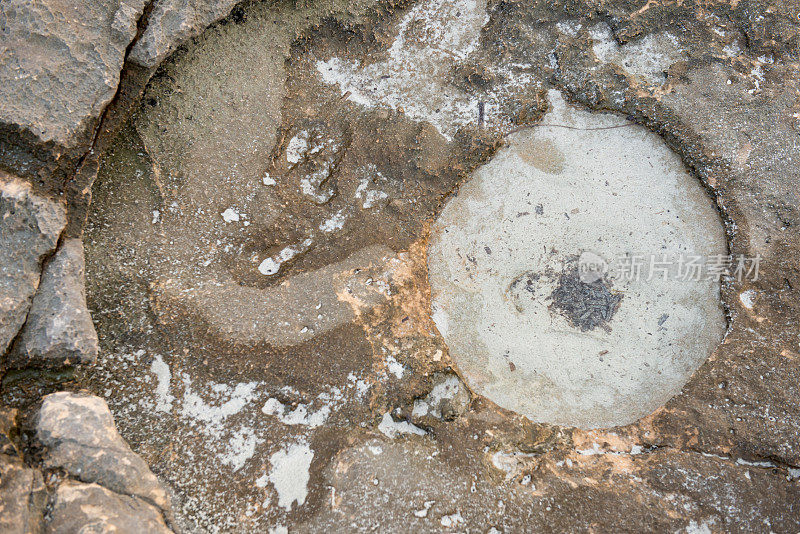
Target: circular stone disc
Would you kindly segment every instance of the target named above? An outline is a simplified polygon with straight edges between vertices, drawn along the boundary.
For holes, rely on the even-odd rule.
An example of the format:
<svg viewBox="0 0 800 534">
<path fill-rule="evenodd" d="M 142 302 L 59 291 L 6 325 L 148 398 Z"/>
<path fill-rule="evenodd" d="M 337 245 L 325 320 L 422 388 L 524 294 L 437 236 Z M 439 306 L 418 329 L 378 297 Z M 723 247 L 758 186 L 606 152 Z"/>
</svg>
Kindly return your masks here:
<svg viewBox="0 0 800 534">
<path fill-rule="evenodd" d="M 514 134 L 491 162 L 479 169 L 446 206 L 434 226 L 428 261 L 433 298 L 433 318 L 455 362 L 474 391 L 535 421 L 588 428 L 625 425 L 655 410 L 676 394 L 722 339 L 726 327 L 718 280 L 710 269 L 714 256 L 727 254 L 722 220 L 705 191 L 658 136 L 615 115 L 589 113 L 567 106 L 558 92 L 550 91 L 551 110 L 540 125 Z"/>
</svg>

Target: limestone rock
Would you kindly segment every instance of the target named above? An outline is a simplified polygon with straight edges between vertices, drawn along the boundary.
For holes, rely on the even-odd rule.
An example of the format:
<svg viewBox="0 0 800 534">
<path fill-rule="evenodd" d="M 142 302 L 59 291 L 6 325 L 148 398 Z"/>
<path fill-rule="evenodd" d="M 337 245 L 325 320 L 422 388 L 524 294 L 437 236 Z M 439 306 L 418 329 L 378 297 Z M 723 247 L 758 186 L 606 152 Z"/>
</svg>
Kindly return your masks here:
<svg viewBox="0 0 800 534">
<path fill-rule="evenodd" d="M 67 2 L 63 0 L 10 0 L 0 4 L 0 27 L 2 31 L 2 52 L 0 62 L 0 83 L 3 89 L 0 99 L 0 157 L 19 172 L 28 175 L 37 174 L 43 167 L 63 169 L 87 151 L 94 130 L 105 107 L 115 95 L 127 48 L 136 35 L 138 20 L 144 10 L 145 0 L 113 0 L 106 2 Z"/>
<path fill-rule="evenodd" d="M 67 239 L 62 245 L 54 257 L 45 267 L 39 289 L 34 297 L 25 327 L 10 359 L 11 365 L 17 367 L 27 366 L 48 367 L 95 362 L 98 350 L 98 340 L 86 302 L 84 279 L 84 258 L 83 245 L 79 239 Z"/>
<path fill-rule="evenodd" d="M 0 172 L 0 354 L 4 353 L 24 322 L 34 293 L 38 287 L 43 258 L 55 249 L 59 236 L 66 223 L 65 211 L 62 206 L 33 194 L 28 184 Z"/>
<path fill-rule="evenodd" d="M 7 534 L 25 534 L 39 532 L 41 524 L 46 495 L 41 473 L 37 470 L 25 467 L 19 458 L 7 455 L 0 455 L 0 532 Z"/>
<path fill-rule="evenodd" d="M 167 533 L 172 532 L 166 525 L 158 509 L 136 498 L 116 494 L 96 484 L 85 484 L 67 481 L 60 485 L 56 492 L 52 513 L 47 526 L 47 532 L 55 534 L 81 532 L 114 532 L 119 534 L 158 533 Z"/>
<path fill-rule="evenodd" d="M 133 452 L 116 430 L 113 418 L 105 402 L 101 398 L 85 394 L 58 392 L 45 397 L 35 423 L 36 437 L 45 448 L 43 463 L 44 468 L 63 468 L 71 475 L 85 482 L 97 483 L 115 492 L 140 497 L 158 506 L 163 510 L 168 510 L 170 505 L 167 493 L 142 459 Z M 70 499 L 84 498 L 72 492 Z"/>
<path fill-rule="evenodd" d="M 156 67 L 165 57 L 184 41 L 198 34 L 211 24 L 226 16 L 240 0 L 157 0 L 148 20 L 147 27 L 132 49 L 129 58 L 134 62 L 142 66 L 150 68 Z"/>
</svg>

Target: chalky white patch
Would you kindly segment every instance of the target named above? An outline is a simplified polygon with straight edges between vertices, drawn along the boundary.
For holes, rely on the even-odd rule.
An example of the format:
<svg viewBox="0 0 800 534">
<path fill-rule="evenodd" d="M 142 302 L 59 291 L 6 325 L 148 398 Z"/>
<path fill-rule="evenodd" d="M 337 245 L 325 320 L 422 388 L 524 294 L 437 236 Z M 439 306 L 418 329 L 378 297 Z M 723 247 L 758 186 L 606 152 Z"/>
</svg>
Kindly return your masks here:
<svg viewBox="0 0 800 534">
<path fill-rule="evenodd" d="M 309 135 L 307 131 L 302 131 L 290 139 L 286 149 L 286 160 L 291 164 L 298 164 L 308 151 L 309 146 L 308 143 Z"/>
<path fill-rule="evenodd" d="M 348 217 L 344 214 L 344 210 L 339 210 L 338 212 L 327 219 L 321 224 L 320 223 L 319 229 L 327 233 L 337 230 L 342 228 L 347 218 Z"/>
<path fill-rule="evenodd" d="M 747 290 L 739 294 L 739 299 L 743 306 L 749 310 L 752 310 L 754 305 L 756 293 L 752 290 Z"/>
<path fill-rule="evenodd" d="M 726 326 L 717 279 L 682 279 L 674 273 L 682 257 L 725 255 L 725 236 L 719 215 L 699 183 L 688 173 L 679 158 L 656 135 L 617 116 L 591 113 L 568 107 L 556 90 L 548 94 L 553 108 L 539 126 L 510 135 L 507 145 L 451 198 L 433 228 L 428 258 L 434 320 L 469 386 L 501 406 L 541 422 L 589 428 L 627 424 L 653 411 L 675 395 L 721 340 Z M 553 293 L 570 257 L 577 257 L 586 250 L 612 262 L 638 255 L 669 260 L 671 275 L 643 275 L 614 279 L 611 289 L 623 298 L 606 326 L 582 331 L 551 306 Z"/>
<path fill-rule="evenodd" d="M 220 214 L 226 223 L 236 222 L 240 221 L 240 215 L 238 211 L 234 208 L 228 208 Z"/>
<path fill-rule="evenodd" d="M 170 388 L 171 372 L 169 367 L 164 361 L 161 355 L 156 354 L 154 357 L 149 370 L 156 375 L 157 382 L 156 391 L 156 410 L 162 412 L 168 412 L 172 410 L 174 398 L 170 393 Z"/>
<path fill-rule="evenodd" d="M 380 105 L 395 109 L 401 108 L 412 118 L 431 122 L 443 135 L 450 136 L 459 126 L 477 122 L 477 101 L 448 82 L 450 70 L 457 62 L 465 59 L 477 48 L 481 29 L 488 20 L 485 0 L 460 0 L 454 1 L 435 0 L 416 4 L 403 18 L 398 25 L 399 33 L 388 52 L 388 60 L 363 66 L 334 57 L 329 60 L 317 62 L 317 69 L 326 84 L 337 84 L 350 101 L 369 107 Z"/>
<path fill-rule="evenodd" d="M 276 274 L 280 271 L 282 264 L 292 259 L 299 254 L 308 250 L 313 242 L 312 238 L 308 238 L 298 244 L 285 247 L 276 255 L 266 258 L 259 264 L 258 269 L 261 274 L 268 276 Z"/>
<path fill-rule="evenodd" d="M 291 510 L 294 503 L 300 506 L 304 504 L 308 493 L 307 487 L 310 477 L 309 472 L 314 453 L 306 443 L 294 443 L 270 456 L 271 469 L 268 478 L 278 495 L 278 505 L 287 511 Z"/>
<path fill-rule="evenodd" d="M 391 415 L 388 411 L 383 416 L 381 421 L 378 426 L 379 431 L 388 437 L 394 439 L 404 434 L 418 435 L 421 436 L 426 434 L 426 431 L 406 421 L 395 422 Z"/>
<path fill-rule="evenodd" d="M 662 85 L 665 81 L 664 74 L 673 64 L 686 58 L 686 54 L 678 45 L 678 41 L 676 37 L 666 32 L 648 35 L 638 40 L 630 42 L 620 46 L 616 42 L 608 25 L 603 22 L 591 28 L 590 33 L 593 40 L 593 51 L 598 60 L 603 63 L 612 63 L 621 67 L 631 75 L 637 77 L 651 85 Z"/>
<path fill-rule="evenodd" d="M 394 375 L 397 379 L 401 379 L 404 374 L 404 369 L 403 365 L 398 362 L 394 357 L 388 355 L 387 360 L 387 367 L 388 371 Z"/>
</svg>

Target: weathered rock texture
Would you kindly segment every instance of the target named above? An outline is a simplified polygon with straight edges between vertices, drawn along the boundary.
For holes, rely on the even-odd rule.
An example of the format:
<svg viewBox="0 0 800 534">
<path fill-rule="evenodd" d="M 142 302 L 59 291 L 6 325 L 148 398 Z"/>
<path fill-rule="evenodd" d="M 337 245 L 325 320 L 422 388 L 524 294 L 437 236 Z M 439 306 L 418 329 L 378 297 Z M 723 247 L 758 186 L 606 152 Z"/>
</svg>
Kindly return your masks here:
<svg viewBox="0 0 800 534">
<path fill-rule="evenodd" d="M 85 384 L 95 391 L 114 390 L 109 402 L 123 432 L 180 496 L 178 517 L 189 530 L 295 528 L 362 531 L 406 523 L 415 531 L 630 530 L 792 530 L 798 527 L 796 501 L 800 443 L 797 350 L 798 254 L 796 174 L 797 13 L 765 2 L 703 5 L 615 0 L 603 4 L 500 1 L 448 2 L 431 0 L 401 7 L 384 2 L 357 19 L 312 16 L 302 5 L 249 4 L 172 55 L 148 88 L 134 124 L 120 135 L 101 166 L 87 233 L 89 296 L 107 356 Z M 666 405 L 631 425 L 588 433 L 566 426 L 536 424 L 463 391 L 453 376 L 460 371 L 429 316 L 426 221 L 435 220 L 444 201 L 519 128 L 540 124 L 551 88 L 562 92 L 571 105 L 623 115 L 659 134 L 708 189 L 697 197 L 721 210 L 731 252 L 763 256 L 760 280 L 727 280 L 720 288 L 730 327 L 724 340 Z M 385 246 L 393 255 L 368 269 L 344 261 L 371 246 Z M 557 155 L 542 149 L 539 164 L 558 167 Z M 532 191 L 528 216 L 536 216 L 537 192 Z M 372 302 L 360 297 L 362 291 L 383 292 Z M 308 289 L 326 287 L 326 299 Z M 608 186 L 619 195 L 624 183 Z"/>
<path fill-rule="evenodd" d="M 60 234 L 66 223 L 65 209 L 62 205 L 33 194 L 29 184 L 0 172 L 0 357 L 4 354 L 25 320 L 34 293 L 39 285 L 42 261 L 55 249 Z"/>
<path fill-rule="evenodd" d="M 19 413 L 16 409 L 4 406 L 0 406 L 0 454 L 18 455 L 16 420 Z"/>
<path fill-rule="evenodd" d="M 39 471 L 25 466 L 19 457 L 9 455 L 0 454 L 0 532 L 7 534 L 33 534 L 39 532 L 41 527 L 46 496 L 45 488 L 42 476 Z"/>
<path fill-rule="evenodd" d="M 798 349 L 800 221 L 797 207 L 798 7 L 761 0 L 709 3 L 612 0 L 600 3 L 500 0 L 355 3 L 340 1 L 248 3 L 172 56 L 147 90 L 137 120 L 117 138 L 104 118 L 93 153 L 84 158 L 100 115 L 116 114 L 119 125 L 161 57 L 232 7 L 230 2 L 156 0 L 127 68 L 141 73 L 116 110 L 105 105 L 113 95 L 141 2 L 62 4 L 16 0 L 0 5 L 5 51 L 0 57 L 0 78 L 10 89 L 0 99 L 0 164 L 58 191 L 66 182 L 78 236 L 99 162 L 99 179 L 87 233 L 88 298 L 98 320 L 104 359 L 76 381 L 108 397 L 121 431 L 177 494 L 179 523 L 189 531 L 372 531 L 401 524 L 415 531 L 798 531 L 800 433 Z M 427 273 L 427 224 L 476 167 L 491 157 L 510 131 L 535 124 L 546 110 L 547 89 L 557 89 L 585 108 L 619 113 L 661 135 L 705 185 L 725 218 L 731 252 L 763 255 L 759 280 L 729 280 L 721 287 L 730 327 L 724 340 L 675 397 L 651 415 L 624 427 L 584 432 L 564 426 L 536 424 L 467 392 L 452 374 L 459 371 L 431 320 Z M 117 434 L 102 402 L 60 393 L 51 404 L 55 431 L 37 429 L 48 477 L 71 476 L 54 490 L 51 530 L 163 531 L 159 489 Z M 369 246 L 388 247 L 393 255 L 370 261 L 370 269 L 342 262 Z M 36 281 L 41 263 L 55 248 L 57 233 L 44 253 L 26 244 Z M 2 400 L 24 408 L 37 400 L 9 389 L 3 380 Z M 325 289 L 326 300 L 303 300 L 302 279 Z M 29 503 L 37 484 L 24 482 L 12 494 Z M 37 285 L 34 280 L 23 302 L 22 321 Z"/>
<path fill-rule="evenodd" d="M 47 527 L 48 532 L 54 534 L 72 534 L 78 532 L 112 532 L 120 534 L 138 534 L 143 533 L 164 534 L 172 532 L 166 525 L 157 508 L 137 498 L 114 493 L 96 484 L 85 484 L 68 481 L 61 484 L 56 491 Z"/>
<path fill-rule="evenodd" d="M 26 323 L 9 359 L 10 367 L 55 367 L 95 362 L 98 350 L 98 340 L 86 303 L 84 279 L 84 256 L 82 242 L 78 239 L 66 239 L 51 260 L 45 266 L 38 290 L 33 299 Z"/>
<path fill-rule="evenodd" d="M 99 484 L 117 493 L 135 496 L 154 504 L 163 510 L 169 510 L 169 496 L 142 459 L 134 453 L 118 433 L 112 416 L 105 402 L 97 396 L 60 392 L 45 397 L 35 423 L 36 438 L 44 448 L 43 468 L 61 468 L 82 481 Z"/>
<path fill-rule="evenodd" d="M 131 50 L 129 60 L 144 67 L 151 68 L 155 67 L 182 42 L 198 34 L 210 25 L 229 14 L 231 9 L 242 0 L 156 0 L 148 18 L 147 26 Z"/>
<path fill-rule="evenodd" d="M 3 88 L 0 98 L 0 165 L 22 175 L 48 181 L 74 171 L 76 162 L 88 149 L 101 114 L 116 92 L 126 51 L 136 34 L 138 21 L 144 9 L 145 0 L 81 1 L 47 0 L 33 2 L 26 0 L 8 0 L 0 4 L 0 33 L 2 44 L 0 51 L 0 84 Z"/>
<path fill-rule="evenodd" d="M 63 392 L 46 397 L 37 417 L 25 425 L 33 423 L 37 454 L 32 454 L 27 466 L 19 453 L 20 430 L 16 425 L 16 410 L 0 406 L 0 533 L 25 534 L 91 532 L 115 532 L 136 534 L 144 532 L 171 532 L 166 523 L 172 520 L 168 497 L 139 457 L 133 454 L 116 431 L 111 415 L 102 399 L 86 395 Z M 91 482 L 79 483 L 75 478 Z"/>
</svg>

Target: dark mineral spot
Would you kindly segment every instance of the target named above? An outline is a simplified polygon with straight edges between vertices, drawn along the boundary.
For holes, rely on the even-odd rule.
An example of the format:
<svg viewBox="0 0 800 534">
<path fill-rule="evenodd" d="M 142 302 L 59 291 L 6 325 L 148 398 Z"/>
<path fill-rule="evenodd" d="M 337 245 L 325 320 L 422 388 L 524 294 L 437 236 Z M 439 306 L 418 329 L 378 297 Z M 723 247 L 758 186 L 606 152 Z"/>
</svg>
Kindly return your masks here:
<svg viewBox="0 0 800 534">
<path fill-rule="evenodd" d="M 609 284 L 604 278 L 587 284 L 581 280 L 577 268 L 560 273 L 558 284 L 549 297 L 552 301 L 551 308 L 556 310 L 567 318 L 573 326 L 583 331 L 591 330 L 599 326 L 610 332 L 608 325 L 623 296 L 609 291 Z"/>
</svg>

